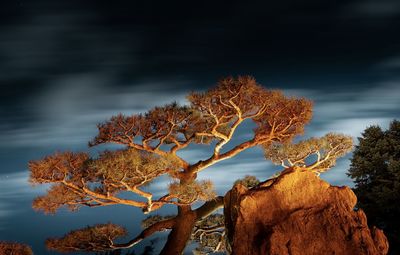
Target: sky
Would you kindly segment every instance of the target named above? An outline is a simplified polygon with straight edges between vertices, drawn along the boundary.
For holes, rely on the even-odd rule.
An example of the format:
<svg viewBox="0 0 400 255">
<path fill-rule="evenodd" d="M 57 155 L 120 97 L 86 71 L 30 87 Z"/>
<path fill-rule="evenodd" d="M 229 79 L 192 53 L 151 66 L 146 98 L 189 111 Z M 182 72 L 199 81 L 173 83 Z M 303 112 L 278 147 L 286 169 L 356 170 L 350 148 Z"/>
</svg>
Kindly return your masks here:
<svg viewBox="0 0 400 255">
<path fill-rule="evenodd" d="M 45 187 L 32 187 L 28 182 L 27 161 L 41 158 L 55 151 L 102 151 L 102 147 L 87 149 L 87 142 L 96 135 L 96 124 L 118 113 L 133 114 L 174 101 L 185 104 L 185 95 L 191 91 L 203 91 L 215 85 L 218 79 L 231 75 L 251 75 L 266 88 L 281 89 L 287 95 L 305 97 L 314 100 L 314 118 L 306 128 L 305 137 L 321 136 L 328 132 L 339 132 L 358 137 L 365 128 L 371 125 L 388 126 L 391 120 L 400 118 L 400 5 L 398 0 L 295 1 L 141 1 L 15 0 L 4 0 L 0 5 L 0 240 L 12 240 L 30 244 L 36 254 L 55 254 L 45 250 L 44 241 L 47 237 L 60 236 L 71 230 L 96 223 L 114 222 L 126 226 L 132 236 L 140 231 L 139 224 L 142 217 L 139 209 L 125 207 L 85 209 L 75 213 L 63 211 L 51 217 L 31 210 L 31 199 L 45 192 Z M 236 158 L 218 165 L 202 173 L 200 178 L 211 178 L 220 194 L 224 193 L 236 179 L 250 173 L 264 180 L 280 169 L 264 160 L 261 149 L 251 149 Z M 336 167 L 320 177 L 335 185 L 354 185 L 346 175 L 351 154 L 338 162 Z M 181 155 L 190 160 L 200 159 L 208 155 L 207 148 L 190 148 Z M 168 180 L 162 179 L 152 187 L 154 192 L 162 192 Z M 239 138 L 249 134 L 242 129 Z M 226 178 L 227 170 L 231 179 Z"/>
</svg>

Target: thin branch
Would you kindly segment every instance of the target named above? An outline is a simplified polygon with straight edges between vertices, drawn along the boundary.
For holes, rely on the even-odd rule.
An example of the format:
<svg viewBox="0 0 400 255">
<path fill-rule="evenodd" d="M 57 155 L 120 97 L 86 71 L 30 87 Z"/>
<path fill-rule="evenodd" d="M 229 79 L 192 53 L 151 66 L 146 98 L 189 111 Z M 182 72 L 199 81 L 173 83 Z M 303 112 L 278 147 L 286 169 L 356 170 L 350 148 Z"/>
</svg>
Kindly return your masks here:
<svg viewBox="0 0 400 255">
<path fill-rule="evenodd" d="M 200 232 L 209 233 L 214 233 L 216 232 L 221 233 L 218 231 L 216 231 L 221 229 L 224 228 L 224 224 L 223 223 L 221 224 L 210 227 L 197 227 L 197 228 L 193 233 L 193 235 L 195 235 Z"/>
<path fill-rule="evenodd" d="M 224 231 L 221 236 L 220 239 L 220 240 L 214 250 L 214 252 L 216 252 L 220 250 L 224 241 L 224 237 L 226 234 L 226 232 Z"/>
<path fill-rule="evenodd" d="M 114 196 L 110 196 L 98 193 L 91 190 L 83 186 L 82 188 L 75 185 L 66 181 L 67 180 L 60 181 L 65 185 L 78 191 L 82 191 L 87 195 L 94 198 L 98 199 L 102 199 L 108 201 L 112 201 L 116 203 L 128 205 L 137 207 L 141 208 L 145 208 L 147 204 L 146 203 L 132 200 L 122 199 Z"/>
</svg>

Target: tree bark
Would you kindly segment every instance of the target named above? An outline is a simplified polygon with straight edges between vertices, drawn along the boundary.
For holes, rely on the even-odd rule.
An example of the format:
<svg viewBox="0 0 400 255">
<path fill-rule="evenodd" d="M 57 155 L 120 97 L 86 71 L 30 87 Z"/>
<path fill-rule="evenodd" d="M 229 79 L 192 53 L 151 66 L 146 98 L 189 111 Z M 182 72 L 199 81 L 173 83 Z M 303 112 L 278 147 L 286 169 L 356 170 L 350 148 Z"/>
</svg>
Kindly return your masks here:
<svg viewBox="0 0 400 255">
<path fill-rule="evenodd" d="M 195 210 L 191 210 L 191 206 L 178 206 L 178 215 L 174 219 L 174 225 L 168 237 L 168 240 L 160 254 L 163 255 L 178 255 L 182 254 L 190 238 L 196 222 L 203 218 L 208 216 L 216 210 L 223 207 L 223 197 L 218 195 L 215 199 L 208 201 L 200 207 Z"/>
<path fill-rule="evenodd" d="M 111 248 L 118 249 L 127 249 L 132 247 L 143 240 L 144 239 L 154 234 L 154 233 L 168 229 L 170 229 L 174 226 L 175 222 L 175 218 L 169 218 L 171 219 L 164 220 L 156 223 L 147 228 L 141 232 L 138 236 L 126 243 L 122 244 L 114 244 Z"/>
<path fill-rule="evenodd" d="M 185 247 L 191 236 L 194 227 L 197 220 L 196 212 L 192 211 L 190 206 L 179 206 L 178 209 L 178 214 L 175 219 L 175 223 L 168 237 L 168 240 L 160 254 L 161 255 L 178 255 L 182 254 Z"/>
</svg>

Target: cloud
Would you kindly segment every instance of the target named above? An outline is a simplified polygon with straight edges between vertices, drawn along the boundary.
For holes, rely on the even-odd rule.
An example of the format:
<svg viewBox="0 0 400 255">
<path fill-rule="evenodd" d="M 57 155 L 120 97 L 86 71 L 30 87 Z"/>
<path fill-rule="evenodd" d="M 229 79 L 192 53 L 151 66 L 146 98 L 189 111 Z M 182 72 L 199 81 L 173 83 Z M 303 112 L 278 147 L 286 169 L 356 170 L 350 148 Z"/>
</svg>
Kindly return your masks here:
<svg viewBox="0 0 400 255">
<path fill-rule="evenodd" d="M 21 208 L 21 205 L 26 204 L 26 201 L 30 201 L 36 196 L 42 193 L 44 193 L 47 187 L 45 185 L 38 187 L 32 187 L 28 181 L 29 175 L 27 170 L 23 171 L 9 174 L 0 174 L 0 228 L 4 227 L 3 225 L 7 223 L 2 220 L 13 214 L 22 212 L 26 208 Z"/>
<path fill-rule="evenodd" d="M 400 67 L 400 56 L 398 55 L 396 56 L 395 56 L 385 59 L 377 64 L 376 67 L 379 70 L 392 70 L 399 69 Z"/>
<path fill-rule="evenodd" d="M 380 125 L 387 128 L 389 122 L 394 118 L 400 117 L 398 110 L 400 107 L 400 80 L 395 79 L 370 85 L 365 89 L 354 91 L 338 91 L 335 93 L 326 93 L 322 90 L 317 92 L 304 90 L 302 93 L 306 97 L 314 100 L 314 116 L 306 130 L 306 136 L 321 136 L 329 132 L 339 132 L 351 135 L 355 137 L 360 136 L 362 131 L 368 126 L 373 125 Z"/>
<path fill-rule="evenodd" d="M 23 128 L 15 129 L 2 128 L 6 130 L 0 134 L 3 146 L 22 146 L 26 147 L 39 146 L 51 146 L 64 145 L 73 146 L 84 145 L 97 133 L 96 124 L 104 121 L 116 114 L 121 113 L 129 115 L 147 111 L 155 106 L 170 103 L 175 101 L 181 104 L 186 103 L 185 97 L 186 93 L 182 91 L 177 91 L 172 87 L 179 86 L 183 82 L 167 82 L 163 83 L 157 82 L 150 82 L 138 84 L 127 88 L 114 88 L 108 85 L 111 81 L 105 77 L 97 74 L 72 75 L 50 82 L 49 89 L 40 95 L 32 98 L 26 104 L 39 118 L 36 122 L 27 122 Z"/>
<path fill-rule="evenodd" d="M 346 174 L 350 166 L 350 162 L 349 157 L 345 157 L 338 160 L 336 166 L 335 166 L 328 171 L 324 173 L 321 174 L 320 177 L 328 182 L 333 185 L 342 186 L 347 186 L 351 187 L 355 186 L 351 178 L 349 178 Z"/>
<path fill-rule="evenodd" d="M 361 133 L 368 127 L 374 125 L 378 125 L 384 128 L 387 128 L 392 118 L 350 118 L 348 119 L 338 120 L 328 126 L 326 130 L 323 130 L 316 133 L 317 136 L 322 136 L 328 132 L 332 132 L 345 134 L 353 137 L 355 142 L 358 141 L 354 138 L 361 136 Z"/>
<path fill-rule="evenodd" d="M 185 160 L 190 163 L 196 163 L 198 160 L 205 159 L 211 156 L 212 154 L 211 147 L 210 149 L 209 145 L 197 145 L 189 147 L 188 148 L 184 150 L 178 151 L 177 155 L 184 159 Z"/>
<path fill-rule="evenodd" d="M 133 58 L 131 53 L 140 48 L 141 37 L 132 30 L 126 35 L 122 35 L 121 31 L 106 27 L 101 28 L 93 24 L 100 18 L 98 13 L 82 9 L 74 3 L 70 3 L 70 8 L 65 8 L 62 12 L 57 8 L 46 8 L 46 4 L 40 8 L 40 13 L 35 11 L 23 13 L 23 18 L 10 26 L 2 26 L 0 30 L 2 35 L 0 42 L 0 55 L 4 61 L 0 61 L 0 80 L 19 80 L 25 78 L 45 80 L 56 75 L 86 71 L 100 71 L 108 73 L 114 73 L 122 67 L 132 69 L 136 64 L 137 58 Z"/>
<path fill-rule="evenodd" d="M 26 170 L 13 173 L 5 174 L 0 174 L 0 201 L 10 199 L 10 200 L 14 199 L 25 198 L 26 196 L 33 197 L 38 194 L 42 193 L 47 189 L 47 185 L 33 186 L 29 183 L 29 172 L 26 168 Z"/>
<path fill-rule="evenodd" d="M 393 17 L 399 14 L 400 12 L 400 2 L 396 0 L 381 0 L 377 1 L 371 0 L 361 0 L 351 5 L 350 9 L 357 14 L 360 14 L 372 17 Z"/>
</svg>

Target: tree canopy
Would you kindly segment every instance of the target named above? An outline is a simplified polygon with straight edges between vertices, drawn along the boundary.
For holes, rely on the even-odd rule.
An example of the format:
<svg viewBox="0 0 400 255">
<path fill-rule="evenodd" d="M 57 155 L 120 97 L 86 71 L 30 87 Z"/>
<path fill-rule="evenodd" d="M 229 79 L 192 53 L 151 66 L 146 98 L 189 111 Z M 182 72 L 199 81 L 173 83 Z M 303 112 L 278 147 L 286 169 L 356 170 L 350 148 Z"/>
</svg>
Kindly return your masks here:
<svg viewBox="0 0 400 255">
<path fill-rule="evenodd" d="M 146 113 L 130 115 L 119 114 L 98 125 L 98 134 L 88 145 L 93 146 L 106 143 L 124 145 L 123 149 L 103 152 L 96 156 L 91 156 L 87 153 L 59 152 L 28 164 L 31 172 L 30 181 L 34 184 L 50 183 L 51 187 L 46 194 L 35 199 L 32 206 L 47 213 L 54 213 L 63 206 L 75 211 L 84 206 L 93 207 L 120 204 L 141 208 L 144 213 L 155 211 L 167 204 L 177 205 L 178 213 L 174 216 L 160 219 L 145 227 L 142 233 L 125 244 L 114 244 L 114 238 L 126 234 L 123 229 L 112 225 L 99 225 L 71 233 L 62 239 L 52 239 L 47 243 L 54 249 L 65 251 L 63 244 L 73 242 L 71 237 L 90 232 L 107 241 L 98 246 L 92 239 L 81 239 L 86 245 L 80 246 L 81 250 L 114 249 L 131 247 L 145 238 L 159 231 L 171 230 L 162 254 L 181 254 L 189 239 L 198 240 L 208 249 L 224 247 L 220 243 L 224 235 L 220 228 L 214 232 L 211 239 L 205 238 L 212 213 L 223 206 L 223 197 L 216 194 L 211 181 L 197 181 L 197 173 L 219 162 L 233 157 L 245 150 L 257 146 L 263 146 L 266 158 L 285 167 L 304 168 L 317 173 L 323 172 L 334 165 L 336 158 L 341 156 L 351 149 L 351 138 L 338 134 L 329 134 L 321 138 L 313 138 L 295 144 L 291 144 L 294 137 L 303 133 L 305 125 L 312 119 L 312 102 L 304 98 L 286 97 L 280 90 L 269 90 L 258 84 L 253 77 L 245 76 L 236 78 L 231 77 L 220 80 L 215 87 L 203 92 L 193 92 L 188 95 L 188 104 L 183 106 L 175 103 L 153 108 Z M 179 156 L 178 151 L 187 148 L 190 144 L 210 146 L 210 156 L 193 163 Z M 171 179 L 169 186 L 165 188 L 165 194 L 157 197 L 142 188 L 149 185 L 162 175 L 168 175 Z M 252 121 L 255 127 L 246 131 L 252 134 L 250 138 L 237 144 L 233 144 L 233 137 L 238 127 L 246 121 Z M 246 184 L 257 185 L 258 181 L 247 177 Z M 192 205 L 199 201 L 204 201 L 200 207 L 192 210 Z M 135 199 L 121 195 L 126 193 L 133 193 Z"/>
<path fill-rule="evenodd" d="M 11 254 L 26 255 L 33 255 L 33 253 L 31 249 L 28 245 L 20 243 L 0 241 L 0 254 L 9 255 L 7 254 L 13 255 Z"/>
<path fill-rule="evenodd" d="M 273 143 L 270 145 L 265 147 L 265 157 L 271 160 L 273 163 L 282 165 L 284 168 L 295 167 L 302 167 L 317 173 L 318 175 L 323 172 L 333 167 L 336 163 L 336 159 L 343 156 L 352 149 L 352 137 L 340 134 L 328 133 L 324 137 L 318 138 L 312 138 L 296 143 Z M 314 155 L 316 159 L 310 161 L 310 158 Z"/>
<path fill-rule="evenodd" d="M 400 243 L 399 233 L 400 225 L 398 219 L 400 212 L 400 207 L 397 205 L 400 200 L 400 121 L 394 120 L 390 125 L 388 130 L 383 130 L 378 126 L 371 126 L 365 129 L 361 137 L 358 138 L 359 143 L 355 148 L 348 175 L 353 178 L 356 185 L 354 190 L 358 198 L 358 206 L 364 210 L 368 217 L 369 224 L 378 226 L 383 229 L 389 240 L 391 254 L 398 254 Z"/>
</svg>

